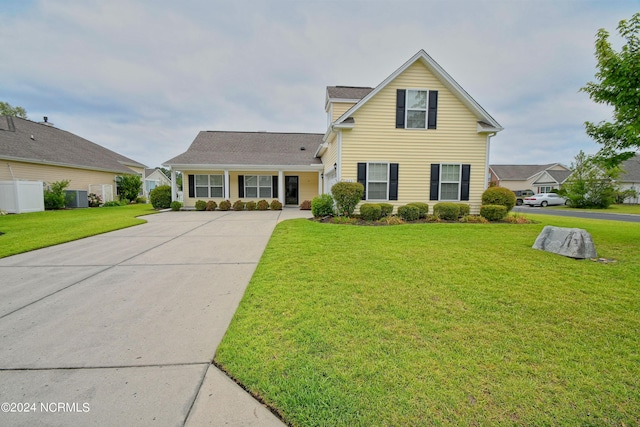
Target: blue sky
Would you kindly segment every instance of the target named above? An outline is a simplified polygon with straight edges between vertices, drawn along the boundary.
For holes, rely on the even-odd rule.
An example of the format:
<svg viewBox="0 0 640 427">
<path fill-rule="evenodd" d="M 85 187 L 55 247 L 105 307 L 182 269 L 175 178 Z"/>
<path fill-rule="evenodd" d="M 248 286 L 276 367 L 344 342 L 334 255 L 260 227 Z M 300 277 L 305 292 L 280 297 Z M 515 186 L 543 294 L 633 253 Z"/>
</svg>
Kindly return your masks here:
<svg viewBox="0 0 640 427">
<path fill-rule="evenodd" d="M 422 48 L 506 129 L 492 139 L 491 164 L 569 163 L 580 149 L 591 154 L 599 147 L 584 134 L 583 122 L 609 119 L 611 108 L 593 103 L 579 88 L 595 78 L 594 40 L 598 28 L 607 28 L 615 45 L 621 45 L 616 29 L 618 22 L 640 11 L 640 0 L 424 0 L 420 1 L 358 0 L 257 0 L 253 1 L 169 0 L 52 0 L 14 1 L 0 0 L 0 100 L 26 108 L 30 119 L 40 121 L 44 115 L 59 128 L 64 129 L 153 167 L 185 151 L 200 130 L 325 132 L 324 92 L 327 85 L 376 86 Z"/>
</svg>

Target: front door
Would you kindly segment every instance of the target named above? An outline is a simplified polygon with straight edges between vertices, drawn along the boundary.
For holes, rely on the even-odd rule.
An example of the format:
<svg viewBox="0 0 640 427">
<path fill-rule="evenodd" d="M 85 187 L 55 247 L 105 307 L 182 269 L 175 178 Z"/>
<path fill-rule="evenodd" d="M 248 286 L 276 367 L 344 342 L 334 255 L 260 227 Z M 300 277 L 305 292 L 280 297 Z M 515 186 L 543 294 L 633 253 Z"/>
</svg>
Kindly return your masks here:
<svg viewBox="0 0 640 427">
<path fill-rule="evenodd" d="M 299 189 L 298 180 L 298 176 L 285 176 L 285 205 L 299 205 L 298 195 Z"/>
</svg>

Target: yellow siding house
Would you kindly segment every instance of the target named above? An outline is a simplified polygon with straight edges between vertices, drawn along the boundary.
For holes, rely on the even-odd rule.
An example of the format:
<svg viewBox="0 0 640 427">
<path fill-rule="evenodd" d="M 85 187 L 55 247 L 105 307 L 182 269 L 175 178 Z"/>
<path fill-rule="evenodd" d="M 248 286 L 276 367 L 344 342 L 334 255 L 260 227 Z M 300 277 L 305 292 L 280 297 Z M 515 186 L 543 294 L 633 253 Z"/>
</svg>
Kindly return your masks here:
<svg viewBox="0 0 640 427">
<path fill-rule="evenodd" d="M 451 201 L 468 203 L 475 214 L 480 210 L 481 196 L 488 183 L 488 160 L 490 138 L 503 128 L 422 49 L 376 87 L 327 86 L 325 105 L 328 126 L 324 134 L 288 134 L 266 133 L 201 132 L 186 153 L 164 163 L 173 170 L 179 170 L 189 177 L 185 199 L 185 207 L 194 206 L 196 199 L 243 199 L 276 198 L 287 205 L 296 205 L 321 193 L 328 193 L 337 181 L 360 181 L 365 187 L 365 201 L 385 201 L 397 206 L 416 201 L 428 202 Z M 292 183 L 292 176 L 298 176 L 297 184 Z"/>
</svg>

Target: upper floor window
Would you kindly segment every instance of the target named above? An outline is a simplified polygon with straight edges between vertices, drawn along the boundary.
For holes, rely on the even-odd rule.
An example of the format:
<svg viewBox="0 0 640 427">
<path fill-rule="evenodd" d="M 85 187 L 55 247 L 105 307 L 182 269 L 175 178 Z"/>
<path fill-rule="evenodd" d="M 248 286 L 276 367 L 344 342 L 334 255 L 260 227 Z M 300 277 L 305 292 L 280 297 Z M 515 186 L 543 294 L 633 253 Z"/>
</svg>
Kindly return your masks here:
<svg viewBox="0 0 640 427">
<path fill-rule="evenodd" d="M 396 128 L 415 129 L 436 129 L 437 117 L 438 91 L 423 89 L 397 89 L 396 116 Z"/>
</svg>

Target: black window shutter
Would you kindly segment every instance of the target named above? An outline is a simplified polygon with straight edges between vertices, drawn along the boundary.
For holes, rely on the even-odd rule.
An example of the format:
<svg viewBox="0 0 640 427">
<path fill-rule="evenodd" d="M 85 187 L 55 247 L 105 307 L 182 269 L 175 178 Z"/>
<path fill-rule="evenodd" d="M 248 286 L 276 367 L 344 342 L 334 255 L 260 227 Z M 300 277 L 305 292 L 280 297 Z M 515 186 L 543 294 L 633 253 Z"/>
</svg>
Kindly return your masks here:
<svg viewBox="0 0 640 427">
<path fill-rule="evenodd" d="M 278 198 L 278 176 L 272 176 L 272 197 L 274 198 Z"/>
<path fill-rule="evenodd" d="M 194 198 L 195 196 L 195 176 L 191 174 L 189 174 L 188 177 L 188 193 L 190 198 Z"/>
<path fill-rule="evenodd" d="M 438 91 L 429 91 L 428 112 L 428 129 L 436 129 L 437 113 L 438 95 Z"/>
<path fill-rule="evenodd" d="M 462 164 L 462 171 L 461 194 L 461 200 L 465 201 L 469 201 L 470 178 L 470 164 Z"/>
<path fill-rule="evenodd" d="M 366 182 L 367 164 L 365 163 L 358 163 L 357 166 L 357 181 L 363 185 L 365 190 L 363 195 L 362 200 L 366 200 Z"/>
<path fill-rule="evenodd" d="M 438 200 L 439 194 L 439 176 L 440 164 L 431 164 L 430 179 L 430 200 Z"/>
<path fill-rule="evenodd" d="M 398 200 L 398 175 L 399 163 L 390 163 L 390 171 L 389 194 L 389 200 Z"/>
<path fill-rule="evenodd" d="M 238 175 L 238 189 L 239 197 L 242 198 L 244 197 L 244 176 L 242 175 Z"/>
<path fill-rule="evenodd" d="M 398 89 L 397 92 L 396 118 L 396 128 L 405 128 L 405 106 L 406 90 L 402 89 Z"/>
</svg>

